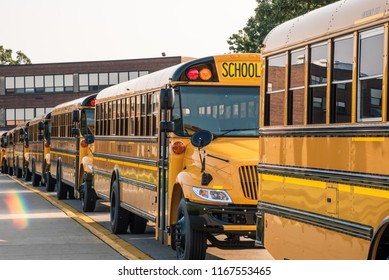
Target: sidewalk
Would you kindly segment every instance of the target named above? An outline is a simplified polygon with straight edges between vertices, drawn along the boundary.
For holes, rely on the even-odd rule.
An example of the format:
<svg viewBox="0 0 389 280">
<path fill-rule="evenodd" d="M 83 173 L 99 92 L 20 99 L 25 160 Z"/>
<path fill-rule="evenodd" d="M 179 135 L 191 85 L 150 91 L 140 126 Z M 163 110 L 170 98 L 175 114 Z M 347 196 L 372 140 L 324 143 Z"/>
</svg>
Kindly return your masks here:
<svg viewBox="0 0 389 280">
<path fill-rule="evenodd" d="M 0 260 L 94 260 L 124 260 L 125 258 L 56 207 L 39 195 L 21 186 L 6 175 L 0 174 Z"/>
</svg>

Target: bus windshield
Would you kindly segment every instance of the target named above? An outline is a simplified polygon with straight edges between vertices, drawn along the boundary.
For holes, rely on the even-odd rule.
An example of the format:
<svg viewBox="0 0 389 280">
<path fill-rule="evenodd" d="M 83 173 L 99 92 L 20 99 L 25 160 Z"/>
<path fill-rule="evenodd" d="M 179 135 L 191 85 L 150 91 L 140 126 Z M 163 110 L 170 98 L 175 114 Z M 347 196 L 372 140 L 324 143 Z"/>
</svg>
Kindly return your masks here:
<svg viewBox="0 0 389 280">
<path fill-rule="evenodd" d="M 192 136 L 196 131 L 203 130 L 207 130 L 211 132 L 216 136 L 236 137 L 237 136 L 258 136 L 259 120 L 259 87 L 239 87 L 227 86 L 229 87 L 181 86 L 176 96 L 176 103 L 173 113 L 173 120 L 175 124 L 175 133 L 180 136 Z"/>
<path fill-rule="evenodd" d="M 83 109 L 81 115 L 81 131 L 82 135 L 85 135 L 94 134 L 94 109 Z"/>
</svg>

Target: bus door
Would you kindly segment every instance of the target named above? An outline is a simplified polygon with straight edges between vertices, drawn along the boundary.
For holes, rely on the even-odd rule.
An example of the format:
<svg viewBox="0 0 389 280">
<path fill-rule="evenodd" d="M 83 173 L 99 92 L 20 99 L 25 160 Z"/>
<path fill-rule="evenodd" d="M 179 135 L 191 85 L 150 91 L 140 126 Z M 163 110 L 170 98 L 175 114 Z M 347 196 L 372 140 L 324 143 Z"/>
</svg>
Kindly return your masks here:
<svg viewBox="0 0 389 280">
<path fill-rule="evenodd" d="M 173 109 L 174 105 L 174 90 L 171 88 L 161 89 L 160 100 L 161 108 L 160 135 L 160 150 L 159 173 L 158 202 L 158 210 L 157 225 L 158 229 L 157 233 L 157 239 L 163 244 L 168 244 L 168 234 L 167 230 L 168 212 L 168 170 L 169 168 L 168 163 L 169 145 L 168 134 L 174 131 L 174 123 L 170 119 L 169 115 L 169 111 Z"/>
</svg>

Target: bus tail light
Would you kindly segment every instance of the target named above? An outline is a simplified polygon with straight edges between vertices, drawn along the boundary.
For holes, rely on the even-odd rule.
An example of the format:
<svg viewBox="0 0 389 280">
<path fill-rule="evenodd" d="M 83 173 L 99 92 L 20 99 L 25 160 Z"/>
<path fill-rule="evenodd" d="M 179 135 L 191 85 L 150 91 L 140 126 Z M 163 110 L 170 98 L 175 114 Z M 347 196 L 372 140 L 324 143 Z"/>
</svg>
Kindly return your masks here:
<svg viewBox="0 0 389 280">
<path fill-rule="evenodd" d="M 86 140 L 82 140 L 80 143 L 81 147 L 83 148 L 87 148 L 88 146 L 88 144 L 84 141 Z"/>
<path fill-rule="evenodd" d="M 90 106 L 95 107 L 96 101 L 96 99 L 92 99 L 90 102 Z"/>
<path fill-rule="evenodd" d="M 212 74 L 211 70 L 207 68 L 204 68 L 200 70 L 200 76 L 201 80 L 207 81 L 211 79 L 212 78 Z"/>
<path fill-rule="evenodd" d="M 195 68 L 190 68 L 187 73 L 187 76 L 189 80 L 193 81 L 198 79 L 199 75 L 199 71 Z"/>
<path fill-rule="evenodd" d="M 181 154 L 185 152 L 186 148 L 184 143 L 180 141 L 176 141 L 178 142 L 174 142 L 172 146 L 172 149 L 175 154 Z"/>
</svg>

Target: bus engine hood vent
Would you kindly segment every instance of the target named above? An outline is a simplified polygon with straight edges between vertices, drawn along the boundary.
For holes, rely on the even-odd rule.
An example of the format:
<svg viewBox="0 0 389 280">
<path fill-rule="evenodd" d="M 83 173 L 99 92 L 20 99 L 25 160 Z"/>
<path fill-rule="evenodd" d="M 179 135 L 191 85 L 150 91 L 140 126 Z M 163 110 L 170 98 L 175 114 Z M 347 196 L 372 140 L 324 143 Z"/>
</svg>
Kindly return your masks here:
<svg viewBox="0 0 389 280">
<path fill-rule="evenodd" d="M 243 194 L 244 194 L 245 198 L 253 200 L 258 200 L 258 193 L 259 189 L 258 178 L 257 166 L 253 165 L 249 165 L 251 166 L 243 166 L 239 167 L 239 175 Z"/>
</svg>

